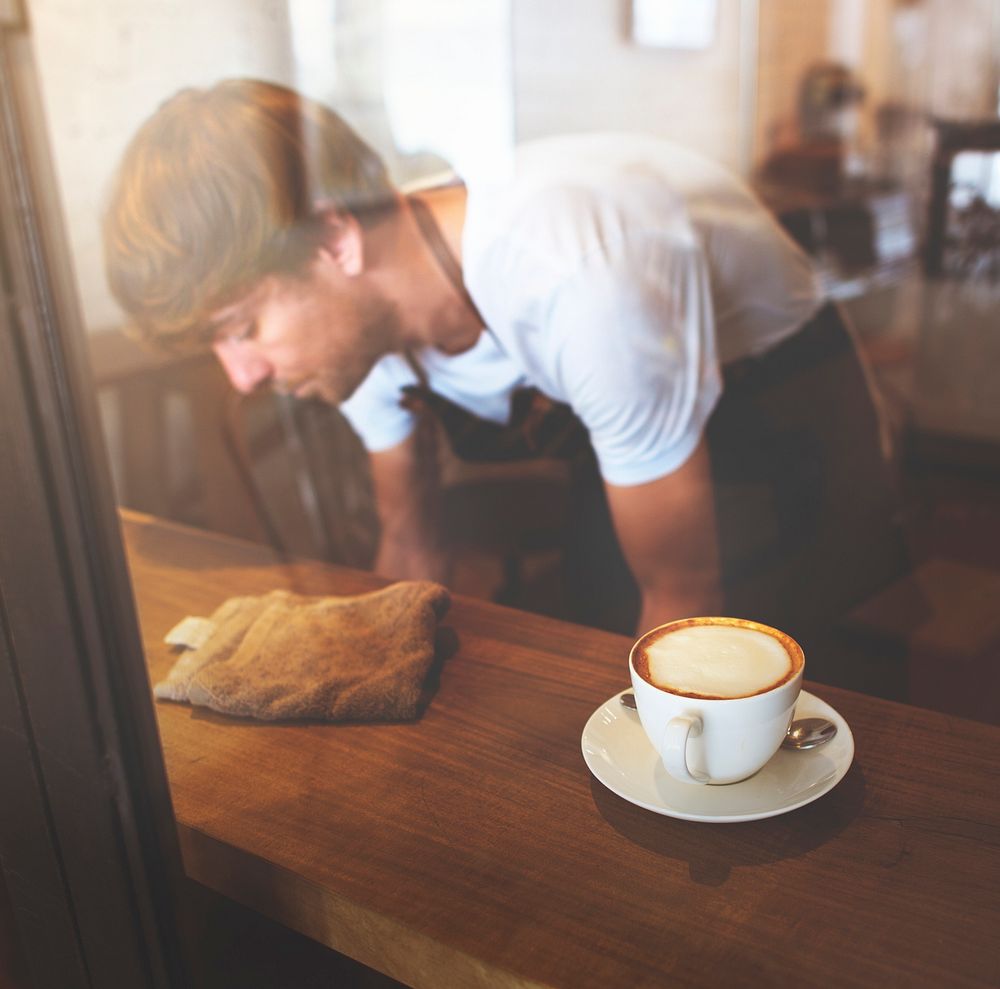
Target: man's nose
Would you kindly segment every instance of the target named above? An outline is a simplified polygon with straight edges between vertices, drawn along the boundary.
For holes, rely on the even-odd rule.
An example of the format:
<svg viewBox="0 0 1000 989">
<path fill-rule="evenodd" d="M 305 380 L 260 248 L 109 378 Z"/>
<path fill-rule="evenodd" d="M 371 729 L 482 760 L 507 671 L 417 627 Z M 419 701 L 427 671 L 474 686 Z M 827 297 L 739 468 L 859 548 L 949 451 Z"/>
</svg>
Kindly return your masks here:
<svg viewBox="0 0 1000 989">
<path fill-rule="evenodd" d="M 270 362 L 254 348 L 243 342 L 227 340 L 216 343 L 212 348 L 234 388 L 242 394 L 248 394 L 272 378 L 275 371 Z"/>
</svg>

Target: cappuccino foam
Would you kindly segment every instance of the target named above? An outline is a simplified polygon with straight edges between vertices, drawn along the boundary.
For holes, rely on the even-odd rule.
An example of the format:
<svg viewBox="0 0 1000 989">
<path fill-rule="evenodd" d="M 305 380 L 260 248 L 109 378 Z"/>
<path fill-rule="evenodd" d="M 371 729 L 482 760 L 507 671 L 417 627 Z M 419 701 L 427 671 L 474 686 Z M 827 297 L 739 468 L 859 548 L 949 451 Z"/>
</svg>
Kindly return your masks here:
<svg viewBox="0 0 1000 989">
<path fill-rule="evenodd" d="M 748 696 L 766 691 L 788 680 L 795 672 L 795 662 L 781 641 L 773 635 L 751 628 L 727 625 L 693 624 L 665 632 L 659 637 L 653 637 L 644 644 L 637 667 L 642 676 L 660 689 L 689 696 L 724 699 Z"/>
</svg>

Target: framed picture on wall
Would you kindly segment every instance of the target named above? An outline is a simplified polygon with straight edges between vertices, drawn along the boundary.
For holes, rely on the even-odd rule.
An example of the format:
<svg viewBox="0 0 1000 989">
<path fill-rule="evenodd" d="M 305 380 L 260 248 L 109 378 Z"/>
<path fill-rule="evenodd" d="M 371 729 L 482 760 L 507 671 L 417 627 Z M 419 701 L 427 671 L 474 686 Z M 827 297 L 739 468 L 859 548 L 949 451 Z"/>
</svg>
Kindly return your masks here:
<svg viewBox="0 0 1000 989">
<path fill-rule="evenodd" d="M 687 50 L 706 50 L 714 43 L 717 14 L 717 0 L 631 0 L 631 38 L 639 46 Z"/>
</svg>

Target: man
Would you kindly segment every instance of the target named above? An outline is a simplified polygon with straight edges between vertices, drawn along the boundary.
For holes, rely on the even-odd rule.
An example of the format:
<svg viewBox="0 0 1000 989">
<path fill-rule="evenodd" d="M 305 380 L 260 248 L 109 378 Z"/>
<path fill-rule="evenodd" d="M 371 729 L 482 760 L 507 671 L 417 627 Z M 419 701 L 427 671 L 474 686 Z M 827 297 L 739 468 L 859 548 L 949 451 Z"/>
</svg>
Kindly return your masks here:
<svg viewBox="0 0 1000 989">
<path fill-rule="evenodd" d="M 392 577 L 442 577 L 446 570 L 436 520 L 434 479 L 423 469 L 416 410 L 435 410 L 474 456 L 480 438 L 506 458 L 527 452 L 571 456 L 591 472 L 640 596 L 637 627 L 646 628 L 677 617 L 754 606 L 756 618 L 784 617 L 783 601 L 798 595 L 813 612 L 813 595 L 801 592 L 802 574 L 816 569 L 801 551 L 838 545 L 791 472 L 795 464 L 813 465 L 795 427 L 790 445 L 781 421 L 800 418 L 822 391 L 811 386 L 766 413 L 757 397 L 778 368 L 778 391 L 801 358 L 830 349 L 850 378 L 849 390 L 810 416 L 838 415 L 850 449 L 862 456 L 865 485 L 883 491 L 871 404 L 853 351 L 832 309 L 822 307 L 807 260 L 740 183 L 710 162 L 651 137 L 599 136 L 554 139 L 523 148 L 509 182 L 403 196 L 393 189 L 378 158 L 330 111 L 271 83 L 237 80 L 177 95 L 144 125 L 127 151 L 107 215 L 104 238 L 110 283 L 139 336 L 163 344 L 211 346 L 238 391 L 265 386 L 339 405 L 368 448 L 383 536 L 376 569 Z M 749 460 L 751 482 L 734 474 L 736 513 L 724 507 L 717 475 Z M 773 489 L 765 512 L 754 514 L 756 473 Z M 837 402 L 857 405 L 861 427 L 850 430 Z M 747 395 L 726 412 L 722 381 Z M 864 514 L 866 526 L 884 506 L 881 492 Z M 764 553 L 728 549 L 764 539 Z M 819 472 L 840 473 L 839 462 L 821 460 Z M 729 594 L 741 579 L 751 594 Z"/>
</svg>

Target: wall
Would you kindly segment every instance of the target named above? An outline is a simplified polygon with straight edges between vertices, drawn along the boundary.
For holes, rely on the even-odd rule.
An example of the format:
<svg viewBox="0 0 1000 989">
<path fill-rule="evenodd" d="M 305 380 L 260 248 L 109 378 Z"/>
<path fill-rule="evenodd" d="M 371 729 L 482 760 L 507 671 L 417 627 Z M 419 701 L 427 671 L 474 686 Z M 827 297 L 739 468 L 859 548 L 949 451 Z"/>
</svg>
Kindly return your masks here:
<svg viewBox="0 0 1000 989">
<path fill-rule="evenodd" d="M 514 0 L 512 29 L 516 132 L 519 139 L 577 130 L 632 130 L 665 136 L 699 150 L 734 169 L 740 169 L 743 128 L 740 107 L 740 0 L 719 0 L 715 43 L 706 51 L 682 51 L 639 47 L 629 39 L 629 4 L 623 0 L 578 0 L 569 7 L 560 0 Z"/>
<path fill-rule="evenodd" d="M 829 41 L 831 0 L 809 0 L 808 4 L 797 0 L 764 0 L 760 12 L 757 109 L 754 125 L 754 156 L 756 164 L 773 148 L 793 141 L 800 80 L 805 70 L 813 63 L 826 57 Z"/>
<path fill-rule="evenodd" d="M 925 48 L 924 76 L 926 105 L 933 115 L 948 116 L 987 117 L 997 115 L 1000 83 L 1000 5 L 994 0 L 927 0 L 925 5 L 915 5 L 914 17 L 919 20 L 923 8 Z"/>
</svg>

